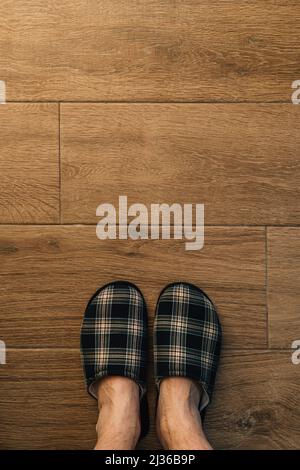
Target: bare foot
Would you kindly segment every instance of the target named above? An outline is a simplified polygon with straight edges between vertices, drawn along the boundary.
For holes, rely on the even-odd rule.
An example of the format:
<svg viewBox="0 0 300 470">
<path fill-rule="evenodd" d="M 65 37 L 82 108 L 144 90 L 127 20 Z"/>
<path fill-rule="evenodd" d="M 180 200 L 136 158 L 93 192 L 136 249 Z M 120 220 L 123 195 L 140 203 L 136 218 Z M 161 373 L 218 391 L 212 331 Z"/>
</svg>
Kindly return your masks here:
<svg viewBox="0 0 300 470">
<path fill-rule="evenodd" d="M 168 377 L 163 379 L 160 385 L 160 389 L 157 413 L 157 433 L 161 443 L 165 449 L 172 450 L 212 450 L 211 446 L 207 440 L 202 427 L 201 418 L 198 409 L 200 398 L 200 393 L 199 388 L 192 380 L 182 377 Z"/>
<path fill-rule="evenodd" d="M 98 438 L 94 450 L 134 450 L 140 435 L 140 406 L 139 387 L 136 382 L 128 378 L 119 376 L 110 376 L 104 378 L 99 381 L 98 390 L 98 396 L 99 416 L 96 428 Z"/>
</svg>

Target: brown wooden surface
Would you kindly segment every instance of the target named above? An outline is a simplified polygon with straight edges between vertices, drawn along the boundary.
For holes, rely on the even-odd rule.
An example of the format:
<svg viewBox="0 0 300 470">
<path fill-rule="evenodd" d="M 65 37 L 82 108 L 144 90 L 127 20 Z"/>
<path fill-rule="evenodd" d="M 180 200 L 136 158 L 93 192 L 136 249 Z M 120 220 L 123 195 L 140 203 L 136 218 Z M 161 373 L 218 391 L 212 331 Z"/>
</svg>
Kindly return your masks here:
<svg viewBox="0 0 300 470">
<path fill-rule="evenodd" d="M 15 100 L 191 100 L 218 101 L 290 101 L 291 83 L 299 77 L 300 46 L 299 3 L 294 0 L 279 2 L 269 0 L 243 1 L 237 0 L 196 2 L 192 0 L 181 2 L 153 0 L 136 0 L 129 2 L 117 0 L 93 0 L 88 2 L 69 0 L 63 2 L 36 0 L 15 3 L 11 0 L 3 0 L 0 6 L 1 27 L 0 34 L 0 61 L 1 79 L 7 81 L 8 99 Z"/>
<path fill-rule="evenodd" d="M 7 449 L 21 448 L 44 449 L 91 449 L 95 440 L 95 426 L 97 418 L 97 408 L 96 401 L 87 395 L 82 375 L 79 350 L 48 349 L 36 350 L 8 350 L 8 364 L 0 367 L 0 408 L 1 422 L 0 447 Z M 234 351 L 223 355 L 213 403 L 207 416 L 206 429 L 213 445 L 218 448 L 249 449 L 299 449 L 300 441 L 299 421 L 300 400 L 299 395 L 300 375 L 295 373 L 295 366 L 291 365 L 290 352 L 264 351 Z M 156 395 L 151 374 L 149 374 L 150 391 L 149 402 L 151 413 L 151 431 L 147 438 L 140 443 L 140 448 L 155 449 L 159 448 L 154 429 L 154 410 Z"/>
<path fill-rule="evenodd" d="M 185 280 L 198 284 L 211 296 L 220 312 L 224 331 L 224 347 L 266 347 L 265 270 L 265 243 L 264 228 L 207 227 L 204 248 L 199 251 L 185 251 L 184 242 L 179 240 L 101 241 L 96 238 L 94 226 L 78 226 L 30 227 L 2 226 L 0 234 L 0 296 L 0 332 L 9 347 L 78 347 L 80 326 L 86 303 L 97 288 L 113 279 L 127 279 L 137 284 L 143 291 L 148 302 L 151 324 L 158 295 L 165 285 L 176 280 Z"/>
<path fill-rule="evenodd" d="M 59 221 L 59 192 L 58 109 L 58 105 L 52 104 L 17 104 L 0 105 L 0 223 L 54 223 Z"/>
<path fill-rule="evenodd" d="M 129 204 L 136 202 L 145 203 L 150 210 L 150 203 L 205 203 L 205 224 L 229 225 L 234 224 L 300 224 L 300 163 L 299 159 L 300 133 L 293 131 L 295 124 L 300 118 L 300 106 L 284 105 L 195 105 L 138 104 L 74 105 L 62 105 L 61 116 L 62 194 L 62 216 L 64 222 L 97 222 L 96 209 L 100 203 L 109 202 L 118 207 L 118 195 L 127 195 Z"/>
<path fill-rule="evenodd" d="M 97 404 L 85 391 L 79 355 L 80 322 L 88 299 L 101 284 L 118 278 L 132 280 L 143 290 L 148 304 L 151 334 L 155 302 L 163 285 L 179 279 L 197 283 L 212 297 L 219 311 L 224 331 L 224 348 L 213 403 L 207 414 L 207 432 L 215 448 L 288 449 L 300 447 L 299 415 L 300 365 L 291 364 L 291 342 L 300 339 L 299 306 L 299 237 L 300 225 L 299 162 L 300 134 L 298 130 L 300 107 L 291 105 L 292 82 L 300 78 L 299 0 L 208 0 L 198 1 L 121 0 L 0 1 L 0 79 L 6 82 L 7 100 L 17 103 L 0 105 L 0 339 L 7 343 L 7 365 L 0 365 L 0 449 L 90 449 L 94 445 Z M 95 234 L 96 208 L 102 202 L 116 203 L 119 194 L 129 195 L 129 203 L 205 203 L 205 247 L 200 252 L 186 252 L 181 241 L 98 241 Z M 151 432 L 140 448 L 158 449 L 152 421 Z M 153 418 L 156 395 L 150 360 L 150 409 Z"/>
<path fill-rule="evenodd" d="M 293 341 L 300 340 L 300 298 L 299 294 L 300 290 L 300 228 L 268 228 L 268 285 L 269 325 L 270 343 L 271 347 L 277 347 L 286 348 L 291 347 Z"/>
<path fill-rule="evenodd" d="M 225 354 L 220 366 L 220 372 L 216 385 L 215 401 L 207 415 L 207 433 L 217 448 L 254 449 L 299 449 L 300 444 L 299 417 L 299 405 L 300 373 L 296 366 L 291 363 L 291 351 L 273 351 L 247 351 L 243 352 L 237 351 Z"/>
</svg>

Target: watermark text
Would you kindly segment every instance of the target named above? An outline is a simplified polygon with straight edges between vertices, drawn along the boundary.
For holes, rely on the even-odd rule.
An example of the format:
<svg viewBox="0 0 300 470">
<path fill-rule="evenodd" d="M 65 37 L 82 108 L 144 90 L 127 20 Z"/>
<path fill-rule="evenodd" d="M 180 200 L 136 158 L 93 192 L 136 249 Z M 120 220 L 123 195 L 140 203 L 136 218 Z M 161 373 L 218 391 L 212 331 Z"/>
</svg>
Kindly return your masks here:
<svg viewBox="0 0 300 470">
<path fill-rule="evenodd" d="M 6 364 L 6 345 L 4 341 L 0 340 L 0 365 L 2 365 Z"/>
<path fill-rule="evenodd" d="M 292 88 L 296 90 L 292 93 L 291 99 L 293 104 L 299 105 L 300 103 L 300 80 L 295 80 L 292 84 Z"/>
<path fill-rule="evenodd" d="M 137 203 L 128 206 L 127 196 L 119 196 L 119 197 L 119 205 L 118 210 L 111 203 L 104 203 L 98 206 L 96 212 L 96 216 L 101 218 L 97 225 L 96 230 L 97 237 L 101 240 L 112 239 L 119 239 L 123 240 L 129 238 L 133 240 L 144 239 L 175 239 L 186 239 L 185 250 L 199 250 L 203 248 L 204 244 L 204 204 L 182 204 L 174 203 L 170 205 L 165 203 L 159 204 L 150 204 L 150 214 L 145 204 Z"/>
<path fill-rule="evenodd" d="M 294 341 L 293 342 L 291 348 L 296 350 L 292 353 L 292 363 L 295 365 L 299 365 L 300 363 L 300 340 L 296 340 Z"/>
<path fill-rule="evenodd" d="M 4 81 L 0 80 L 0 105 L 6 103 L 6 85 Z"/>
</svg>

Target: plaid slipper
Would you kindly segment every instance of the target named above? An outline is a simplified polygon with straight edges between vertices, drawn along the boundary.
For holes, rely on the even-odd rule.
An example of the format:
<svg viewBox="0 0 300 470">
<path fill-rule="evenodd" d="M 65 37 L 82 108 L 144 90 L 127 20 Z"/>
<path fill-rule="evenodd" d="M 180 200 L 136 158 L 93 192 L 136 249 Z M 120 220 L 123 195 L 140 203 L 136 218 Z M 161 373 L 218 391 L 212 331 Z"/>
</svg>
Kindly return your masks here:
<svg viewBox="0 0 300 470">
<path fill-rule="evenodd" d="M 128 282 L 122 281 L 117 281 L 108 284 L 99 289 L 90 300 L 86 309 L 81 329 L 81 351 L 88 393 L 97 399 L 97 391 L 96 382 L 101 378 L 114 375 L 127 377 L 133 380 L 140 386 L 141 406 L 141 438 L 147 434 L 149 425 L 148 407 L 146 395 L 147 338 L 147 316 L 146 305 L 142 294 L 136 286 Z"/>
<path fill-rule="evenodd" d="M 195 286 L 187 283 L 180 282 L 168 285 L 161 293 L 157 302 L 154 329 L 154 344 L 155 376 L 158 389 L 161 380 L 166 377 L 175 376 L 181 376 L 190 378 L 201 384 L 203 391 L 199 407 L 202 418 L 204 418 L 204 410 L 211 400 L 220 353 L 221 345 L 221 327 L 215 307 L 205 293 Z"/>
</svg>

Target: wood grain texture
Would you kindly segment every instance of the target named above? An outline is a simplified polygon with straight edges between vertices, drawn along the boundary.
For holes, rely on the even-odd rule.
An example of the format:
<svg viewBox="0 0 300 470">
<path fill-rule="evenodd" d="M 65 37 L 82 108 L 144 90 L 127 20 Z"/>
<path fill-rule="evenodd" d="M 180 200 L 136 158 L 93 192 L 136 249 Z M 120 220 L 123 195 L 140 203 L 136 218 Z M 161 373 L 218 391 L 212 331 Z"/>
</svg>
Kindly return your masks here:
<svg viewBox="0 0 300 470">
<path fill-rule="evenodd" d="M 37 350 L 9 350 L 7 356 L 7 365 L 0 368 L 0 412 L 1 418 L 0 449 L 91 449 L 95 441 L 95 425 L 97 418 L 97 403 L 86 393 L 80 359 L 79 350 Z M 215 448 L 250 449 L 298 449 L 300 444 L 299 418 L 300 400 L 299 395 L 300 375 L 295 373 L 295 368 L 290 361 L 290 352 L 252 351 L 232 351 L 223 355 L 216 384 L 214 400 L 207 415 L 206 424 L 207 433 Z M 154 429 L 154 414 L 156 394 L 151 374 L 149 374 L 149 401 L 151 413 L 151 430 L 146 439 L 140 443 L 139 447 L 155 450 L 159 448 Z"/>
<path fill-rule="evenodd" d="M 186 100 L 233 101 L 290 101 L 291 83 L 300 76 L 300 47 L 299 2 L 292 0 L 281 1 L 265 0 L 242 1 L 238 0 L 216 1 L 209 0 L 198 2 L 187 0 L 181 2 L 153 0 L 136 0 L 129 2 L 117 0 L 92 0 L 88 2 L 77 0 L 56 1 L 30 0 L 16 3 L 12 0 L 2 0 L 0 7 L 1 26 L 0 37 L 0 62 L 1 78 L 7 82 L 8 99 L 13 100 Z"/>
<path fill-rule="evenodd" d="M 148 437 L 138 445 L 142 449 L 159 449 L 154 426 L 156 391 L 153 381 L 152 331 L 155 306 L 160 291 L 167 283 L 177 280 L 193 282 L 203 288 L 216 304 L 224 331 L 223 352 L 213 402 L 206 417 L 206 431 L 215 449 L 300 449 L 300 366 L 291 364 L 291 342 L 300 338 L 300 257 L 300 134 L 297 130 L 300 106 L 291 106 L 292 82 L 300 78 L 300 5 L 298 0 L 183 0 L 131 0 L 64 0 L 28 0 L 24 2 L 0 1 L 0 79 L 6 82 L 7 100 L 16 102 L 0 106 L 0 338 L 7 344 L 7 365 L 0 365 L 0 449 L 90 449 L 94 446 L 97 404 L 85 391 L 79 348 L 79 332 L 86 303 L 98 287 L 115 279 L 126 279 L 139 285 L 148 304 L 150 357 L 148 374 L 151 427 Z M 205 205 L 205 247 L 200 251 L 186 252 L 182 240 L 98 241 L 95 231 L 97 205 L 108 201 L 118 207 L 118 195 L 128 195 L 128 203 L 201 203 Z M 46 102 L 75 101 L 60 105 Z M 54 225 L 59 223 L 92 225 Z"/>
<path fill-rule="evenodd" d="M 59 185 L 58 106 L 53 104 L 5 104 L 0 106 L 0 188 L 0 223 L 54 223 L 59 221 Z"/>
<path fill-rule="evenodd" d="M 291 363 L 291 352 L 266 351 L 246 352 L 235 351 L 225 354 L 220 365 L 220 371 L 215 388 L 215 400 L 207 415 L 207 432 L 216 448 L 251 449 L 299 449 L 300 441 L 299 421 L 300 399 L 299 393 L 300 385 L 300 378 L 299 369 Z"/>
<path fill-rule="evenodd" d="M 97 222 L 96 209 L 99 204 L 109 202 L 118 207 L 118 195 L 127 195 L 129 204 L 137 202 L 144 203 L 150 208 L 150 203 L 205 203 L 205 224 L 227 225 L 244 224 L 298 224 L 300 220 L 300 160 L 299 156 L 300 133 L 294 132 L 294 126 L 300 116 L 300 107 L 288 105 L 260 105 L 162 104 L 106 104 L 62 105 L 61 124 L 62 167 L 62 216 L 64 222 Z"/>
<path fill-rule="evenodd" d="M 198 284 L 211 296 L 219 310 L 224 331 L 224 348 L 266 347 L 265 264 L 265 243 L 264 228 L 231 228 L 221 227 L 207 228 L 205 234 L 205 247 L 199 251 L 185 251 L 183 240 L 163 240 L 123 241 L 113 240 L 101 241 L 97 239 L 94 226 L 52 226 L 35 227 L 1 226 L 0 237 L 0 326 L 1 336 L 6 342 L 8 347 L 78 347 L 80 326 L 87 301 L 100 285 L 118 279 L 126 279 L 135 283 L 142 289 L 147 300 L 151 327 L 156 301 L 161 290 L 169 281 L 184 280 Z"/>
<path fill-rule="evenodd" d="M 268 227 L 268 298 L 269 320 L 269 330 L 270 346 L 283 348 L 290 347 L 293 341 L 300 340 L 300 298 L 299 294 L 300 290 L 300 228 L 276 228 Z"/>
</svg>

